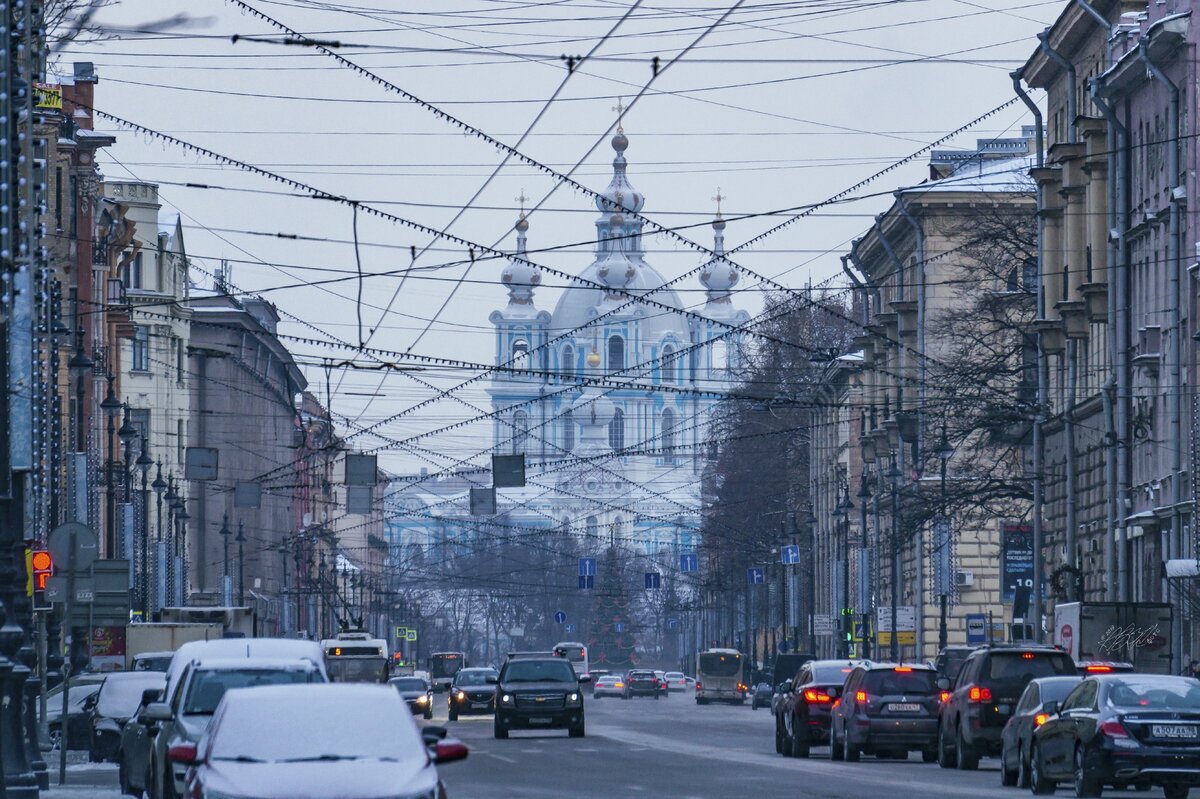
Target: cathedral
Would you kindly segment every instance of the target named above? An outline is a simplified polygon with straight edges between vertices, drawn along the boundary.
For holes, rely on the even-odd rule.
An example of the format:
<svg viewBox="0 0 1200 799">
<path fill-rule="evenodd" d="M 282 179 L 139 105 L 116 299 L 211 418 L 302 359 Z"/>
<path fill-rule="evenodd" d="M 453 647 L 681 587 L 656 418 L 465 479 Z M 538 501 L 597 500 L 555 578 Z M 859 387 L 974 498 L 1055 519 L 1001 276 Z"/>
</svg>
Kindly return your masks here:
<svg viewBox="0 0 1200 799">
<path fill-rule="evenodd" d="M 614 152 L 612 180 L 597 199 L 595 260 L 564 288 L 552 311 L 538 306 L 542 272 L 526 256 L 531 229 L 523 212 L 516 223 L 517 249 L 498 276 L 508 293 L 507 305 L 489 315 L 495 330 L 495 369 L 490 384 L 493 455 L 525 454 L 527 486 L 496 489 L 496 515 L 507 525 L 568 531 L 580 539 L 582 550 L 599 552 L 614 542 L 678 565 L 676 554 L 697 549 L 701 517 L 701 474 L 704 467 L 710 414 L 737 367 L 741 338 L 730 327 L 744 325 L 750 317 L 731 303 L 738 272 L 723 258 L 725 222 L 718 211 L 713 223 L 715 256 L 696 269 L 705 301 L 686 303 L 645 258 L 642 223 L 638 217 L 647 200 L 629 181 L 625 154 L 630 142 L 620 127 L 610 142 Z M 407 477 L 391 488 L 390 541 L 412 557 L 417 546 L 426 560 L 479 529 L 480 515 L 470 516 L 468 488 L 489 485 L 487 475 L 476 472 L 458 478 Z"/>
</svg>

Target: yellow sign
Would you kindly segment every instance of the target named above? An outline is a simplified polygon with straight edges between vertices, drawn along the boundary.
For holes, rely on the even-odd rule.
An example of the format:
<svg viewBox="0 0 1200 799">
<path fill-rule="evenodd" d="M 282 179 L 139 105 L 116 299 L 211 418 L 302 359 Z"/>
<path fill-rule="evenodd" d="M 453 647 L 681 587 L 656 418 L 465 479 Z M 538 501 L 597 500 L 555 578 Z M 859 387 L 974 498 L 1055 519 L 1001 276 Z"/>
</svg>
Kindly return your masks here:
<svg viewBox="0 0 1200 799">
<path fill-rule="evenodd" d="M 34 83 L 34 103 L 36 108 L 45 109 L 62 109 L 62 89 L 60 84 Z"/>
<path fill-rule="evenodd" d="M 899 645 L 916 645 L 916 635 L 915 631 L 899 631 L 897 640 Z M 876 635 L 878 646 L 890 646 L 891 642 L 891 635 L 890 631 L 879 631 Z"/>
<path fill-rule="evenodd" d="M 27 578 L 26 583 L 25 593 L 27 597 L 33 597 L 33 566 L 32 562 L 33 554 L 31 549 L 25 548 L 25 558 L 26 574 Z"/>
</svg>

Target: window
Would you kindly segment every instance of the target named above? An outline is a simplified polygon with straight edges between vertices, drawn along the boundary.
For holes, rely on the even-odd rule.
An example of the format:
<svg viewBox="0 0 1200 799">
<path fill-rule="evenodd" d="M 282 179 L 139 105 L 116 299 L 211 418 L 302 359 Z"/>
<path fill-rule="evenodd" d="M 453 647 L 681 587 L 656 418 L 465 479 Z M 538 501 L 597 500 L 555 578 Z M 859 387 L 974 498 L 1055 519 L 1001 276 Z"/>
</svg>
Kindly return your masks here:
<svg viewBox="0 0 1200 799">
<path fill-rule="evenodd" d="M 617 408 L 611 421 L 609 427 L 609 445 L 615 451 L 621 451 L 624 447 L 624 432 L 625 422 L 623 410 Z"/>
<path fill-rule="evenodd" d="M 621 336 L 613 335 L 608 340 L 608 368 L 609 372 L 622 371 L 625 367 L 625 341 Z"/>
<path fill-rule="evenodd" d="M 176 427 L 176 445 L 177 453 L 176 455 L 177 463 L 181 464 L 184 463 L 185 457 L 186 440 L 185 435 L 185 422 L 182 418 L 177 420 Z"/>
<path fill-rule="evenodd" d="M 563 349 L 562 354 L 561 370 L 563 380 L 569 382 L 574 380 L 575 376 L 575 351 L 573 347 L 568 345 Z"/>
<path fill-rule="evenodd" d="M 663 347 L 660 361 L 661 375 L 661 382 L 672 384 L 677 382 L 677 360 L 675 348 L 672 345 L 668 344 Z"/>
<path fill-rule="evenodd" d="M 589 540 L 595 540 L 597 535 L 598 527 L 597 517 L 593 516 L 589 516 L 586 520 L 585 528 L 586 536 Z"/>
<path fill-rule="evenodd" d="M 728 345 L 724 340 L 714 342 L 711 349 L 712 369 L 717 370 L 723 370 L 728 368 Z"/>
<path fill-rule="evenodd" d="M 523 339 L 516 339 L 512 345 L 512 356 L 513 368 L 524 369 L 528 367 L 529 343 Z"/>
<path fill-rule="evenodd" d="M 133 371 L 145 372 L 149 371 L 149 332 L 146 326 L 137 326 L 132 339 L 131 358 L 131 367 Z"/>
<path fill-rule="evenodd" d="M 673 450 L 675 446 L 675 425 L 676 419 L 674 411 L 668 408 L 663 411 L 661 420 L 662 430 L 661 440 L 664 456 L 669 459 L 673 458 Z"/>
<path fill-rule="evenodd" d="M 125 253 L 123 260 L 128 259 L 122 268 L 122 279 L 124 284 L 127 289 L 139 289 L 143 287 L 142 278 L 142 251 L 134 253 Z"/>
<path fill-rule="evenodd" d="M 528 414 L 524 411 L 517 411 L 513 413 L 512 422 L 512 454 L 520 454 L 524 452 L 528 436 L 529 422 Z"/>
<path fill-rule="evenodd" d="M 183 382 L 184 378 L 185 364 L 185 348 L 183 338 L 175 338 L 176 376 L 177 381 Z"/>
<path fill-rule="evenodd" d="M 146 441 L 150 433 L 150 409 L 133 409 L 131 408 L 129 412 L 130 423 L 137 430 L 138 438 L 135 442 L 135 449 L 140 450 L 143 441 Z"/>
<path fill-rule="evenodd" d="M 562 448 L 568 452 L 574 449 L 575 443 L 575 426 L 572 410 L 568 409 L 562 416 L 561 420 L 562 428 Z"/>
</svg>

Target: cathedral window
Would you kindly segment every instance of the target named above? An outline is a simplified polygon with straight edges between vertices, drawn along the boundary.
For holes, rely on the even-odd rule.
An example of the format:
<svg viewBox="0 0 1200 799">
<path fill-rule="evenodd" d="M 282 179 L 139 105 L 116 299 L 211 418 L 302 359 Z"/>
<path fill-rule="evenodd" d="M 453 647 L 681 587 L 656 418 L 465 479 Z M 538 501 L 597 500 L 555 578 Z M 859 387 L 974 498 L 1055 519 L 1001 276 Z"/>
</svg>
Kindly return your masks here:
<svg viewBox="0 0 1200 799">
<path fill-rule="evenodd" d="M 575 351 L 573 347 L 569 345 L 563 348 L 562 355 L 561 372 L 563 380 L 569 382 L 573 381 L 575 377 Z"/>
<path fill-rule="evenodd" d="M 625 420 L 623 411 L 619 408 L 615 410 L 614 415 L 609 425 L 609 445 L 615 451 L 619 451 L 623 449 L 625 445 L 624 441 L 625 437 Z"/>
<path fill-rule="evenodd" d="M 562 428 L 562 448 L 568 452 L 574 449 L 575 443 L 575 426 L 572 410 L 568 409 L 564 413 L 561 420 Z"/>
<path fill-rule="evenodd" d="M 660 360 L 661 378 L 661 383 L 673 384 L 677 382 L 677 374 L 678 360 L 675 349 L 672 345 L 668 344 L 663 347 Z"/>
<path fill-rule="evenodd" d="M 663 411 L 661 419 L 661 433 L 662 449 L 664 453 L 664 458 L 669 461 L 673 459 L 673 450 L 675 446 L 675 427 L 676 419 L 674 411 L 668 408 Z"/>
<path fill-rule="evenodd" d="M 625 367 L 625 341 L 621 336 L 615 335 L 608 338 L 608 368 L 609 372 L 622 371 Z"/>
<path fill-rule="evenodd" d="M 519 411 L 514 412 L 512 419 L 512 454 L 520 454 L 524 453 L 528 436 L 529 422 L 528 414 L 524 411 Z"/>
<path fill-rule="evenodd" d="M 727 343 L 724 340 L 713 342 L 711 349 L 712 369 L 717 370 L 724 370 L 728 368 L 729 364 L 729 352 Z"/>
<path fill-rule="evenodd" d="M 520 369 L 528 368 L 529 358 L 529 345 L 527 341 L 523 339 L 516 339 L 512 345 L 512 352 L 511 356 L 513 368 Z"/>
</svg>

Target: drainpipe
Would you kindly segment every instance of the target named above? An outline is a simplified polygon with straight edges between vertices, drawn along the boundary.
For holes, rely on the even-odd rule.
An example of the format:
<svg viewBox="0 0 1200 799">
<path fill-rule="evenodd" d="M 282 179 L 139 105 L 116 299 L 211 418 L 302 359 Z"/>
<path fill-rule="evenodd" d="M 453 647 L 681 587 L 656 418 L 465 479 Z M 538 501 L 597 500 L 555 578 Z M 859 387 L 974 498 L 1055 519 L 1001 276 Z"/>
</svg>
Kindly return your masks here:
<svg viewBox="0 0 1200 799">
<path fill-rule="evenodd" d="M 1128 560 L 1126 518 L 1131 507 L 1130 490 L 1129 423 L 1130 381 L 1129 344 L 1129 256 L 1126 237 L 1129 226 L 1129 170 L 1128 131 L 1114 109 L 1102 96 L 1102 84 L 1094 79 L 1091 86 L 1093 102 L 1109 122 L 1110 140 L 1117 144 L 1108 146 L 1115 151 L 1117 160 L 1115 202 L 1112 216 L 1114 223 L 1112 232 L 1114 257 L 1110 263 L 1110 334 L 1115 374 L 1115 417 L 1109 435 L 1116 452 L 1114 490 L 1110 494 L 1115 504 L 1112 513 L 1115 526 L 1110 532 L 1116 537 L 1109 545 L 1116 548 L 1116 601 L 1129 601 Z"/>
<path fill-rule="evenodd" d="M 907 207 L 902 192 L 898 191 L 894 193 L 901 214 L 913 230 L 915 240 L 916 268 L 914 291 L 917 303 L 918 413 L 917 436 L 917 450 L 923 460 L 925 452 L 924 445 L 925 438 L 924 417 L 926 401 L 926 367 L 925 330 L 926 309 L 925 238 L 923 229 Z M 919 654 L 924 652 L 924 554 L 925 550 L 923 536 L 916 553 L 917 641 L 917 650 Z"/>
<path fill-rule="evenodd" d="M 1077 138 L 1077 80 L 1075 66 L 1059 52 L 1053 49 L 1049 43 L 1050 28 L 1048 28 L 1037 34 L 1042 50 L 1056 63 L 1063 69 L 1067 76 L 1068 86 L 1066 110 L 1068 121 L 1068 142 L 1074 143 Z"/>
<path fill-rule="evenodd" d="M 876 218 L 876 226 L 879 240 L 896 267 L 897 287 L 896 299 L 902 303 L 905 299 L 904 281 L 905 277 L 903 265 L 887 238 L 882 227 L 882 214 Z M 906 374 L 905 367 L 905 349 L 898 334 L 897 341 L 892 344 L 896 347 L 897 358 L 896 367 L 897 390 L 896 395 L 896 409 L 898 413 L 903 411 L 903 404 L 904 388 L 903 381 Z M 882 304 L 880 309 L 882 313 Z"/>
<path fill-rule="evenodd" d="M 1180 233 L 1180 202 L 1185 196 L 1185 189 L 1177 184 L 1180 174 L 1179 89 L 1151 58 L 1147 44 L 1144 39 L 1139 48 L 1139 56 L 1146 63 L 1149 74 L 1167 90 L 1169 99 L 1167 125 L 1173 145 L 1168 149 L 1168 171 L 1171 192 L 1169 204 L 1168 235 L 1168 259 L 1170 263 L 1170 294 L 1167 304 L 1171 314 L 1171 357 L 1168 365 L 1170 382 L 1168 388 L 1171 397 L 1169 419 L 1172 462 L 1172 525 L 1164 560 L 1179 557 L 1182 551 L 1183 451 L 1184 432 L 1182 428 L 1184 387 L 1182 382 L 1183 332 L 1182 304 L 1188 300 L 1181 293 L 1183 267 L 1181 260 Z M 1182 607 L 1174 613 L 1174 641 L 1182 641 Z M 1180 646 L 1173 648 L 1172 674 L 1180 671 Z M 1162 587 L 1164 601 L 1170 594 L 1165 579 Z"/>
<path fill-rule="evenodd" d="M 1043 474 L 1044 446 L 1042 426 L 1047 397 L 1048 371 L 1045 351 L 1040 332 L 1037 336 L 1037 395 L 1032 424 L 1032 522 L 1034 569 L 1033 603 L 1035 610 L 1034 627 L 1035 639 L 1041 642 L 1043 635 L 1041 624 L 1044 605 L 1043 575 L 1044 571 L 1044 544 L 1043 515 L 1044 505 Z M 1036 199 L 1038 224 L 1037 241 L 1038 280 L 1037 285 L 1037 319 L 1045 319 L 1044 262 L 1044 201 L 1042 185 L 1038 184 Z M 1019 70 L 1011 73 L 1014 91 L 1031 112 L 1036 124 L 1036 164 L 1039 169 L 1045 165 L 1043 122 L 1042 113 L 1021 85 L 1021 74 Z"/>
<path fill-rule="evenodd" d="M 860 293 L 862 297 L 862 325 L 865 327 L 869 320 L 870 305 L 870 295 L 866 286 L 850 268 L 848 262 L 852 257 L 849 255 L 844 255 L 840 258 L 842 266 L 842 270 L 849 278 Z"/>
<path fill-rule="evenodd" d="M 1111 26 L 1108 20 L 1094 8 L 1084 0 L 1076 0 L 1076 4 L 1082 8 L 1102 27 L 1107 30 L 1111 30 Z"/>
</svg>

